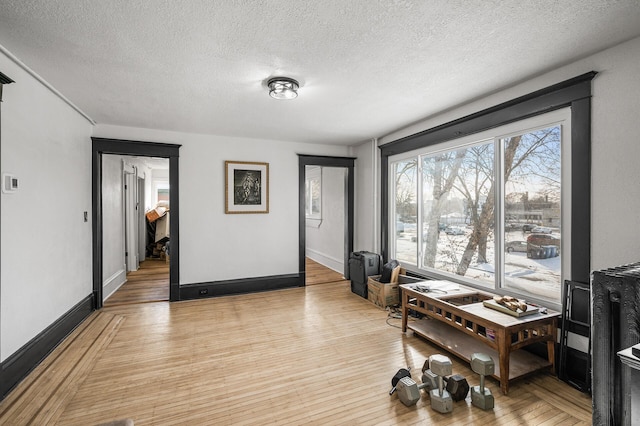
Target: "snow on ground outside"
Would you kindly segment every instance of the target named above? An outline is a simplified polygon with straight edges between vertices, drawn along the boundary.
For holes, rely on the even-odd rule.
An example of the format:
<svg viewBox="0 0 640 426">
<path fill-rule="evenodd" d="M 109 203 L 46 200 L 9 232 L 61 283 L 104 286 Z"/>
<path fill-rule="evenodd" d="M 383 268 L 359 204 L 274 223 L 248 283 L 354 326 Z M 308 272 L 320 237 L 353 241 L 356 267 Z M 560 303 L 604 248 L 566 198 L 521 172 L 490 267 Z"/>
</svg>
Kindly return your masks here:
<svg viewBox="0 0 640 426">
<path fill-rule="evenodd" d="M 561 297 L 561 256 L 544 259 L 536 259 L 528 258 L 525 252 L 505 253 L 505 288 L 519 289 L 537 296 L 554 301 L 559 301 Z M 466 229 L 466 235 L 450 235 L 440 232 L 439 239 L 439 248 L 436 260 L 437 269 L 449 271 L 453 273 L 464 251 L 470 230 Z M 494 241 L 490 240 L 487 246 L 487 256 L 490 263 L 478 263 L 475 255 L 465 276 L 486 282 L 489 286 L 493 288 L 494 276 Z M 417 242 L 411 240 L 416 238 L 415 225 L 410 229 L 405 228 L 405 232 L 400 233 L 397 238 L 396 259 L 416 265 L 416 252 Z M 506 241 L 525 241 L 529 235 L 521 231 L 506 232 Z"/>
</svg>

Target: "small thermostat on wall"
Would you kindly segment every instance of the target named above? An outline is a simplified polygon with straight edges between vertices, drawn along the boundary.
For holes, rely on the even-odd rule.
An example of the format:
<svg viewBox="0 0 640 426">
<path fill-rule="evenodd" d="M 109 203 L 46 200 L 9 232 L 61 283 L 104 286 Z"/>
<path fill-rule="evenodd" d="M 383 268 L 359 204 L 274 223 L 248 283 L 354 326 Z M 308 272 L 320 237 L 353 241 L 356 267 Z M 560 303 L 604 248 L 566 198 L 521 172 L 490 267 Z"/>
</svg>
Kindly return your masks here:
<svg viewBox="0 0 640 426">
<path fill-rule="evenodd" d="M 18 178 L 14 175 L 6 173 L 2 173 L 2 193 L 14 193 L 18 191 Z"/>
</svg>

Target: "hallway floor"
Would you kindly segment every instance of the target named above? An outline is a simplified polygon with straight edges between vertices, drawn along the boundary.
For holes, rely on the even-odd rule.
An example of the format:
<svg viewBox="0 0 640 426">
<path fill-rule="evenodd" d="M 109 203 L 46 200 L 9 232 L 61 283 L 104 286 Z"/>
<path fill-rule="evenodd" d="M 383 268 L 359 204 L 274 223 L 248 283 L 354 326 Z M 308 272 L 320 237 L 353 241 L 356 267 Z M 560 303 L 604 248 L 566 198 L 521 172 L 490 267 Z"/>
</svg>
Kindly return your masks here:
<svg viewBox="0 0 640 426">
<path fill-rule="evenodd" d="M 169 301 L 169 264 L 162 259 L 148 259 L 140 263 L 140 268 L 136 271 L 127 274 L 127 282 L 123 285 L 112 295 L 104 302 L 104 307 L 108 307 L 129 304 L 152 302 L 165 301 Z"/>
</svg>

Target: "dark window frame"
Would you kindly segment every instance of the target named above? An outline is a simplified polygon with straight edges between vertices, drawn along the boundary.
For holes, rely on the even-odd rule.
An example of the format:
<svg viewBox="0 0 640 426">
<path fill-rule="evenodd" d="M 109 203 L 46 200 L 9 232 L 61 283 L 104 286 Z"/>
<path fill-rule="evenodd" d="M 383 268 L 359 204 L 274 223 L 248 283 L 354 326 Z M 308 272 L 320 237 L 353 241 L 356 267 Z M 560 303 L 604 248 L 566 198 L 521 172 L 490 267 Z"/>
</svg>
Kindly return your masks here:
<svg viewBox="0 0 640 426">
<path fill-rule="evenodd" d="M 590 282 L 590 250 L 591 134 L 591 99 L 592 93 L 591 82 L 598 72 L 592 71 L 576 77 L 514 99 L 467 116 L 397 140 L 380 146 L 381 154 L 381 253 L 385 262 L 389 259 L 389 157 L 403 153 L 449 141 L 566 107 L 571 108 L 571 208 L 571 270 L 569 279 L 575 281 Z"/>
</svg>

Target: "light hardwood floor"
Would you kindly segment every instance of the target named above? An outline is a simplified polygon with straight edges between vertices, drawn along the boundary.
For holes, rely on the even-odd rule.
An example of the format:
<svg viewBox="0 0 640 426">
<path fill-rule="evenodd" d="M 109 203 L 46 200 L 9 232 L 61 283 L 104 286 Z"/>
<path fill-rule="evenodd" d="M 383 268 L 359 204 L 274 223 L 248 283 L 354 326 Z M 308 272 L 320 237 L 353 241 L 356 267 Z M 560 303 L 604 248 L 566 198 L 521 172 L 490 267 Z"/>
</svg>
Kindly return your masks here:
<svg viewBox="0 0 640 426">
<path fill-rule="evenodd" d="M 114 306 L 124 304 L 129 304 L 160 301 L 169 301 L 169 264 L 163 259 L 145 259 L 140 265 L 138 270 L 127 274 L 127 282 L 105 301 L 104 306 Z"/>
<path fill-rule="evenodd" d="M 105 301 L 104 306 L 107 307 L 125 304 L 130 304 L 163 301 L 169 300 L 169 265 L 165 260 L 157 259 L 147 259 L 141 262 L 138 271 L 131 272 L 127 274 L 127 282 Z M 334 282 L 340 282 L 344 280 L 343 275 L 328 268 L 306 257 L 306 285 L 311 285 L 324 284 Z"/>
<path fill-rule="evenodd" d="M 309 286 L 312 285 L 332 283 L 345 281 L 343 274 L 335 271 L 309 258 L 305 258 L 305 285 Z"/>
<path fill-rule="evenodd" d="M 409 366 L 418 372 L 427 356 L 443 351 L 415 336 L 405 335 L 390 325 L 399 325 L 400 320 L 388 319 L 388 313 L 351 292 L 348 281 L 276 291 L 172 303 L 165 302 L 119 305 L 97 311 L 77 329 L 0 404 L 0 425 L 91 425 L 129 417 L 138 425 L 246 425 L 354 424 L 567 425 L 591 425 L 591 398 L 544 372 L 514 383 L 507 397 L 501 394 L 496 380 L 486 379 L 495 397 L 495 408 L 487 412 L 471 406 L 470 399 L 454 403 L 453 413 L 442 415 L 430 409 L 428 397 L 424 394 L 416 406 L 404 407 L 395 396 L 388 396 L 391 378 L 399 368 Z M 455 372 L 464 375 L 473 386 L 480 381 L 466 363 L 452 357 Z"/>
</svg>

